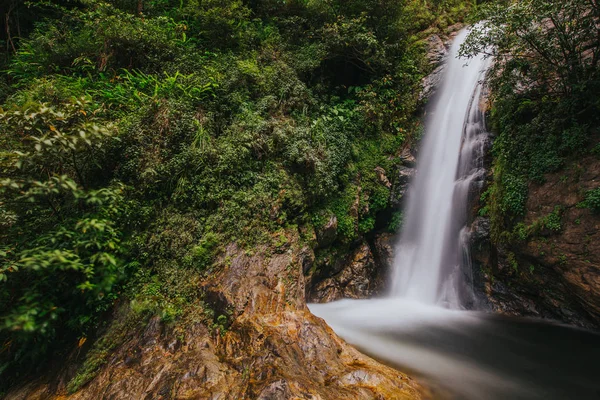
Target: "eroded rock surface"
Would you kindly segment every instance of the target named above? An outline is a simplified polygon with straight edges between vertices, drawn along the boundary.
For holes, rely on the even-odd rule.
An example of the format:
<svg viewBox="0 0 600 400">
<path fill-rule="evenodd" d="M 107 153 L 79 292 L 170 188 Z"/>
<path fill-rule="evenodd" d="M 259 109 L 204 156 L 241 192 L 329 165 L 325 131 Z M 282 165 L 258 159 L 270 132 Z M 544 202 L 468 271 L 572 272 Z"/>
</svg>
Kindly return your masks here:
<svg viewBox="0 0 600 400">
<path fill-rule="evenodd" d="M 434 96 L 435 93 L 441 82 L 445 69 L 444 60 L 447 55 L 448 51 L 446 44 L 438 34 L 433 34 L 427 41 L 427 50 L 426 57 L 430 64 L 434 65 L 434 68 L 432 72 L 423 78 L 422 85 L 422 91 L 420 95 L 420 101 L 425 101 Z"/>
<path fill-rule="evenodd" d="M 416 169 L 413 167 L 402 165 L 398 169 L 396 178 L 390 194 L 390 203 L 391 207 L 397 209 L 401 209 L 410 183 L 416 172 Z"/>
<path fill-rule="evenodd" d="M 378 293 L 383 284 L 382 274 L 378 264 L 377 264 L 370 248 L 366 241 L 363 241 L 346 257 L 336 262 L 334 268 L 328 268 L 325 273 L 325 277 L 320 277 L 316 279 L 316 284 L 308 291 L 309 301 L 316 302 L 328 302 L 344 298 L 368 298 Z"/>
<path fill-rule="evenodd" d="M 131 335 L 112 354 L 93 380 L 76 393 L 68 395 L 63 384 L 37 381 L 9 394 L 7 399 L 68 399 L 72 400 L 111 399 L 385 399 L 420 399 L 422 391 L 414 380 L 363 355 L 338 338 L 322 320 L 313 316 L 306 307 L 304 298 L 303 263 L 304 257 L 296 232 L 288 232 L 288 246 L 269 256 L 266 248 L 258 248 L 254 254 L 248 254 L 232 244 L 223 256 L 221 270 L 197 289 L 207 291 L 206 300 L 217 314 L 227 314 L 227 323 L 219 329 L 210 328 L 204 323 L 190 319 L 183 325 L 167 326 L 157 318 L 152 319 L 143 332 Z M 371 265 L 372 256 L 367 245 L 353 255 L 353 268 L 364 268 Z"/>
<path fill-rule="evenodd" d="M 457 33 L 465 26 L 459 23 L 448 27 L 445 34 L 433 34 L 426 40 L 426 58 L 430 65 L 432 70 L 429 74 L 424 77 L 421 83 L 422 90 L 419 96 L 419 101 L 425 103 L 434 96 L 441 83 L 445 70 L 445 60 L 447 56 L 450 45 Z"/>
<path fill-rule="evenodd" d="M 551 214 L 557 212 L 560 220 L 560 226 L 551 230 L 543 227 L 525 240 L 506 246 L 494 247 L 490 242 L 485 230 L 490 227 L 480 220 L 473 229 L 475 234 L 473 255 L 477 272 L 481 274 L 481 283 L 493 309 L 505 313 L 550 318 L 589 328 L 598 328 L 600 324 L 600 216 L 579 204 L 584 200 L 586 191 L 596 188 L 600 179 L 600 161 L 595 157 L 584 157 L 562 172 L 546 175 L 546 182 L 542 184 L 530 184 L 524 226 L 532 226 Z"/>
<path fill-rule="evenodd" d="M 319 247 L 324 248 L 330 246 L 335 240 L 337 236 L 337 231 L 338 223 L 336 215 L 331 215 L 328 219 L 326 223 L 316 232 L 317 239 Z"/>
</svg>

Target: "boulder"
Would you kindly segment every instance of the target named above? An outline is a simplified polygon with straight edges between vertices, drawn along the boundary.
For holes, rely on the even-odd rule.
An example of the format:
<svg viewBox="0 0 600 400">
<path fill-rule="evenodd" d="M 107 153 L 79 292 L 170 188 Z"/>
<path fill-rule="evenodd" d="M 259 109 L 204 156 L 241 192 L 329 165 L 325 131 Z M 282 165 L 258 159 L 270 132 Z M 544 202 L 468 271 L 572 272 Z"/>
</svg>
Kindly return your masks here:
<svg viewBox="0 0 600 400">
<path fill-rule="evenodd" d="M 337 237 L 337 230 L 338 224 L 337 217 L 332 214 L 324 225 L 318 229 L 316 233 L 318 246 L 320 248 L 325 248 L 329 246 L 334 242 Z"/>
<path fill-rule="evenodd" d="M 34 381 L 6 395 L 6 399 L 59 399 L 67 400 L 126 399 L 406 399 L 422 399 L 424 391 L 415 381 L 398 371 L 383 365 L 360 353 L 335 335 L 323 320 L 312 315 L 304 302 L 303 249 L 297 232 L 290 230 L 286 232 L 290 246 L 287 252 L 275 253 L 266 245 L 259 246 L 249 253 L 232 242 L 218 260 L 219 268 L 197 289 L 206 293 L 203 303 L 191 305 L 181 320 L 169 323 L 153 317 L 144 329 L 129 331 L 120 342 L 114 344 L 109 356 L 90 382 L 75 393 L 69 394 L 56 377 Z M 368 246 L 362 246 L 353 256 L 350 269 L 367 272 L 374 264 Z M 358 291 L 364 291 L 367 283 L 358 278 L 343 278 Z M 220 325 L 205 322 L 204 308 L 212 309 Z M 348 378 L 359 375 L 361 379 Z"/>
<path fill-rule="evenodd" d="M 369 246 L 366 241 L 362 241 L 344 260 L 335 264 L 337 271 L 330 276 L 320 280 L 309 290 L 309 301 L 322 303 L 337 300 L 343 298 L 369 298 L 376 294 L 380 288 L 382 284 L 379 274 L 380 270 L 377 264 Z M 321 275 L 326 277 L 329 271 L 324 271 Z"/>
</svg>

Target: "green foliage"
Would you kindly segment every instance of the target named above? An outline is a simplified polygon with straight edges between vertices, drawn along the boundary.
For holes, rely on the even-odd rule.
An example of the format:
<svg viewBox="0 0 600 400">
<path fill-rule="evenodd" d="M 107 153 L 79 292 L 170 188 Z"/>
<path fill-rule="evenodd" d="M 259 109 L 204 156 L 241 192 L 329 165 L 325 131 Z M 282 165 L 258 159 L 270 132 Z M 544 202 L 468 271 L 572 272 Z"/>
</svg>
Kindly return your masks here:
<svg viewBox="0 0 600 400">
<path fill-rule="evenodd" d="M 507 256 L 507 261 L 512 270 L 516 273 L 518 273 L 519 269 L 519 265 L 515 255 L 513 252 L 509 252 Z"/>
<path fill-rule="evenodd" d="M 557 206 L 552 213 L 543 218 L 542 223 L 543 227 L 551 231 L 557 232 L 561 230 L 562 228 L 561 220 L 562 212 L 563 211 L 561 207 Z"/>
<path fill-rule="evenodd" d="M 506 174 L 502 176 L 501 186 L 503 191 L 501 205 L 502 212 L 508 215 L 512 215 L 519 216 L 524 214 L 525 210 L 525 205 L 527 193 L 527 185 L 525 179 L 510 174 Z"/>
<path fill-rule="evenodd" d="M 389 231 L 393 233 L 399 232 L 403 222 L 403 216 L 402 212 L 398 211 L 397 211 L 392 214 L 392 217 L 389 222 L 387 227 L 388 231 Z"/>
<path fill-rule="evenodd" d="M 463 16 L 470 3 L 456 0 L 424 2 L 414 0 L 324 1 L 111 0 L 21 2 L 10 0 L 11 9 L 0 30 L 3 53 L 0 88 L 0 160 L 0 342 L 0 379 L 3 387 L 49 354 L 92 334 L 117 298 L 131 305 L 133 315 L 159 316 L 163 322 L 175 323 L 191 305 L 201 302 L 200 282 L 219 268 L 221 250 L 232 241 L 249 248 L 264 242 L 282 252 L 290 245 L 281 230 L 322 223 L 321 216 L 335 214 L 338 222 L 337 246 L 347 248 L 359 237 L 377 229 L 398 230 L 401 214 L 385 222 L 390 192 L 375 170 L 395 171 L 399 149 L 412 137 L 420 82 L 427 68 L 419 31 L 433 25 L 441 29 Z M 100 339 L 79 374 L 68 386 L 72 392 L 91 379 L 131 327 L 115 324 L 106 339 Z M 231 321 L 226 312 L 208 318 L 212 328 L 224 334 Z M 5 36 L 21 30 L 20 38 Z"/>
<path fill-rule="evenodd" d="M 582 203 L 583 206 L 591 209 L 596 213 L 600 212 L 600 188 L 596 188 L 596 189 L 589 190 L 586 194 L 585 199 Z"/>
<path fill-rule="evenodd" d="M 588 39 L 597 35 L 597 19 L 600 14 L 600 5 L 586 0 L 567 0 L 560 2 L 544 0 L 487 2 L 478 9 L 478 20 L 483 21 L 474 27 L 462 50 L 464 54 L 484 53 L 494 55 L 496 62 L 495 71 L 502 71 L 499 78 L 505 85 L 506 90 L 510 92 L 518 85 L 529 88 L 534 87 L 541 92 L 553 97 L 582 94 L 598 84 L 598 63 L 600 59 L 600 43 Z"/>
<path fill-rule="evenodd" d="M 194 262 L 199 269 L 203 269 L 207 267 L 212 263 L 215 252 L 218 245 L 218 237 L 214 234 L 209 232 L 203 236 L 203 237 L 200 241 L 199 245 L 193 248 Z"/>
<path fill-rule="evenodd" d="M 490 214 L 496 240 L 500 240 L 503 232 L 510 232 L 524 215 L 529 182 L 544 183 L 546 174 L 558 171 L 572 158 L 586 153 L 597 132 L 599 104 L 594 93 L 598 91 L 599 75 L 600 42 L 585 39 L 596 34 L 596 24 L 600 11 L 597 5 L 584 0 L 571 0 L 563 2 L 554 2 L 542 0 L 487 2 L 478 7 L 476 18 L 482 22 L 474 26 L 461 51 L 466 57 L 481 53 L 494 57 L 495 62 L 490 75 L 493 105 L 492 119 L 497 136 L 493 145 L 494 169 L 493 195 L 488 199 L 486 207 Z M 560 215 L 552 213 L 547 219 L 547 229 L 553 231 L 560 230 Z"/>
<path fill-rule="evenodd" d="M 61 104 L 60 110 L 42 103 L 32 103 L 0 113 L 0 124 L 8 134 L 3 139 L 4 148 L 0 156 L 0 163 L 5 177 L 0 184 L 1 223 L 5 228 L 0 238 L 0 284 L 2 288 L 0 296 L 0 338 L 9 344 L 3 351 L 10 356 L 3 366 L 11 365 L 12 359 L 19 363 L 32 362 L 31 358 L 48 351 L 55 340 L 62 340 L 81 334 L 95 325 L 97 315 L 111 307 L 116 297 L 116 288 L 126 272 L 123 258 L 122 235 L 117 222 L 124 208 L 124 187 L 118 184 L 92 188 L 92 178 L 102 166 L 105 147 L 112 138 L 111 127 L 101 127 L 84 99 L 75 100 Z"/>
<path fill-rule="evenodd" d="M 513 235 L 516 239 L 517 240 L 522 242 L 527 240 L 530 236 L 531 232 L 531 228 L 524 224 L 525 223 L 519 222 L 521 223 L 517 223 L 513 229 Z"/>
<path fill-rule="evenodd" d="M 8 74 L 17 79 L 24 79 L 52 72 L 61 72 L 67 74 L 75 72 L 83 73 L 114 70 L 121 68 L 138 68 L 151 71 L 158 65 L 171 61 L 186 45 L 182 34 L 185 26 L 175 22 L 170 18 L 161 16 L 145 19 L 120 11 L 106 3 L 91 1 L 87 13 L 66 13 L 65 18 L 42 24 L 30 37 L 22 42 L 8 70 Z"/>
</svg>

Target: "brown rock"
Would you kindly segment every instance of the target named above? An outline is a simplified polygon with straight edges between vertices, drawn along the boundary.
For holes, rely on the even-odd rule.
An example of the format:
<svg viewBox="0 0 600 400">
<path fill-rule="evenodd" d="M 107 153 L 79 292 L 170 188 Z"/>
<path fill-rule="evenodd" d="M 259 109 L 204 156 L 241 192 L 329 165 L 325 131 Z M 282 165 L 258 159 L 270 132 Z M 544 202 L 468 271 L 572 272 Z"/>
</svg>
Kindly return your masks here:
<svg viewBox="0 0 600 400">
<path fill-rule="evenodd" d="M 397 177 L 395 181 L 390 194 L 390 204 L 392 208 L 401 209 L 403 204 L 404 197 L 407 192 L 410 182 L 416 172 L 416 169 L 405 166 L 401 166 L 398 170 Z"/>
<path fill-rule="evenodd" d="M 380 272 L 369 246 L 366 242 L 362 242 L 348 257 L 346 260 L 341 263 L 341 270 L 333 275 L 320 281 L 314 286 L 310 292 L 310 301 L 317 302 L 328 302 L 344 298 L 369 298 L 376 294 L 381 286 Z"/>
<path fill-rule="evenodd" d="M 393 265 L 394 259 L 394 248 L 396 241 L 396 237 L 393 233 L 384 232 L 376 235 L 374 242 L 374 254 L 380 265 L 381 271 L 380 273 L 383 275 L 387 274 L 391 269 Z"/>
<path fill-rule="evenodd" d="M 435 34 L 429 37 L 427 41 L 427 51 L 426 56 L 430 63 L 434 64 L 438 64 L 442 62 L 446 56 L 448 51 L 446 45 L 439 35 Z"/>
<path fill-rule="evenodd" d="M 113 353 L 94 379 L 75 394 L 68 395 L 64 388 L 40 381 L 10 393 L 7 399 L 67 399 L 71 400 L 112 399 L 404 399 L 421 399 L 421 390 L 417 383 L 402 373 L 382 365 L 363 355 L 337 337 L 325 323 L 311 314 L 305 305 L 301 249 L 296 232 L 287 232 L 291 251 L 270 256 L 267 246 L 259 248 L 250 256 L 232 243 L 222 256 L 223 269 L 204 283 L 206 301 L 215 311 L 215 316 L 226 311 L 230 322 L 224 335 L 200 322 L 195 322 L 192 314 L 179 327 L 167 326 L 158 319 L 152 319 L 144 331 L 137 334 L 133 332 Z M 366 268 L 372 258 L 367 246 L 355 254 L 352 268 Z M 124 362 L 131 353 L 137 354 L 138 361 L 131 363 Z"/>
<path fill-rule="evenodd" d="M 378 166 L 375 169 L 376 174 L 379 181 L 381 183 L 388 188 L 391 188 L 392 184 L 391 183 L 388 179 L 386 175 L 386 172 L 383 168 Z"/>
<path fill-rule="evenodd" d="M 412 153 L 410 148 L 406 147 L 408 148 L 403 149 L 402 154 L 401 152 L 400 158 L 402 162 L 402 164 L 408 167 L 414 168 L 416 165 L 416 159 Z"/>
<path fill-rule="evenodd" d="M 547 175 L 544 184 L 530 184 L 524 223 L 529 226 L 534 225 L 560 207 L 560 229 L 555 231 L 541 227 L 537 233 L 524 242 L 513 244 L 506 248 L 492 248 L 491 253 L 476 251 L 474 255 L 476 260 L 480 259 L 485 267 L 489 267 L 495 278 L 489 285 L 489 297 L 496 309 L 512 314 L 531 315 L 556 319 L 569 323 L 591 328 L 600 326 L 600 215 L 593 213 L 590 209 L 578 207 L 586 192 L 597 187 L 600 180 L 600 161 L 595 157 L 589 156 L 576 161 L 563 171 Z"/>
</svg>

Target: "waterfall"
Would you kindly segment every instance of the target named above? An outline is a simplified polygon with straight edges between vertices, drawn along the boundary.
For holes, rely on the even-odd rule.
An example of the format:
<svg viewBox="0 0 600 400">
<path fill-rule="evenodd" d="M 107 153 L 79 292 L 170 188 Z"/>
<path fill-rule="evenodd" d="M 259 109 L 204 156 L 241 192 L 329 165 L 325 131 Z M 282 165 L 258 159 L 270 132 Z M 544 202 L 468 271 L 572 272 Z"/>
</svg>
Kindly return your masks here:
<svg viewBox="0 0 600 400">
<path fill-rule="evenodd" d="M 443 85 L 439 88 L 437 98 L 429 109 L 430 116 L 426 122 L 424 138 L 417 166 L 417 174 L 409 189 L 405 220 L 396 251 L 392 280 L 392 296 L 412 299 L 428 304 L 438 304 L 457 309 L 466 301 L 467 294 L 464 289 L 467 285 L 461 269 L 462 249 L 465 233 L 463 229 L 466 222 L 468 195 L 472 182 L 484 174 L 482 167 L 473 161 L 482 159 L 484 137 L 483 115 L 480 110 L 481 82 L 489 63 L 482 56 L 466 60 L 457 58 L 459 49 L 468 34 L 467 30 L 462 30 L 456 38 L 449 53 Z"/>
<path fill-rule="evenodd" d="M 311 311 L 326 320 L 336 333 L 362 351 L 394 367 L 407 368 L 442 388 L 447 397 L 469 400 L 532 400 L 597 399 L 600 392 L 600 364 L 600 334 L 539 320 L 516 318 L 459 309 L 468 307 L 469 260 L 466 222 L 469 196 L 475 184 L 481 182 L 485 173 L 482 162 L 486 137 L 482 112 L 479 106 L 482 88 L 480 83 L 488 66 L 483 58 L 473 58 L 468 63 L 455 57 L 468 32 L 458 34 L 450 53 L 443 84 L 429 112 L 424 141 L 419 157 L 417 174 L 409 189 L 405 224 L 400 236 L 394 266 L 391 296 L 382 299 L 352 300 L 347 299 L 331 303 L 309 305 Z"/>
</svg>

